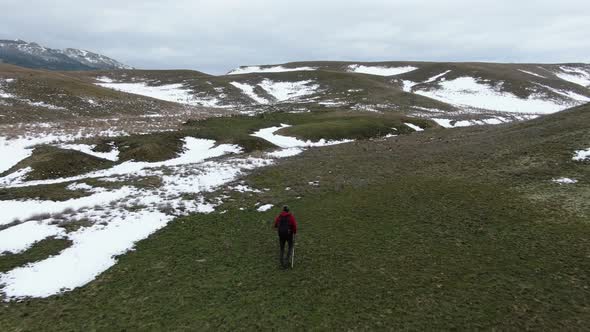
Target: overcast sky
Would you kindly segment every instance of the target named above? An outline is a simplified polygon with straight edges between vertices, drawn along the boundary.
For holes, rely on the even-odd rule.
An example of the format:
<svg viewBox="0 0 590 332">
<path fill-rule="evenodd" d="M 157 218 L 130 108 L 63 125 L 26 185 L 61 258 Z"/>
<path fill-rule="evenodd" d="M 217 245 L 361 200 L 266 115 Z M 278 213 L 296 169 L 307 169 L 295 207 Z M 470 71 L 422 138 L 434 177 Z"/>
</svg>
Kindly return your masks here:
<svg viewBox="0 0 590 332">
<path fill-rule="evenodd" d="M 140 0 L 0 0 L 0 39 L 22 39 L 36 42 L 51 48 L 81 48 L 101 53 L 138 68 L 187 68 L 218 74 L 240 65 L 278 63 L 307 60 L 410 60 L 530 62 L 590 62 L 590 0 L 496 0 L 492 1 L 456 0 L 357 0 L 353 1 L 341 0 Z"/>
</svg>

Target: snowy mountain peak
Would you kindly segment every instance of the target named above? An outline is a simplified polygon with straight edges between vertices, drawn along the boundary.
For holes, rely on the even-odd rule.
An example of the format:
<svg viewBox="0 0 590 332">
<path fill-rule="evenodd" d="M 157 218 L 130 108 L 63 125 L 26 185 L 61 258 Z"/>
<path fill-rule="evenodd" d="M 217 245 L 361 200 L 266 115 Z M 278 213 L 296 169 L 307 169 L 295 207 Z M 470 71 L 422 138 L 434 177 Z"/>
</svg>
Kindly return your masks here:
<svg viewBox="0 0 590 332">
<path fill-rule="evenodd" d="M 107 66 L 116 69 L 132 69 L 132 67 L 128 66 L 108 57 L 92 52 L 84 50 L 78 49 L 68 48 L 64 50 L 63 49 L 63 53 L 70 58 L 78 61 L 90 67 Z"/>
<path fill-rule="evenodd" d="M 133 68 L 108 57 L 92 52 L 84 50 L 69 48 L 63 50 L 47 48 L 34 42 L 28 42 L 18 39 L 16 40 L 0 40 L 0 61 L 6 63 L 12 64 L 25 67 L 55 70 L 94 70 L 99 69 L 103 70 L 122 69 L 131 69 Z"/>
</svg>

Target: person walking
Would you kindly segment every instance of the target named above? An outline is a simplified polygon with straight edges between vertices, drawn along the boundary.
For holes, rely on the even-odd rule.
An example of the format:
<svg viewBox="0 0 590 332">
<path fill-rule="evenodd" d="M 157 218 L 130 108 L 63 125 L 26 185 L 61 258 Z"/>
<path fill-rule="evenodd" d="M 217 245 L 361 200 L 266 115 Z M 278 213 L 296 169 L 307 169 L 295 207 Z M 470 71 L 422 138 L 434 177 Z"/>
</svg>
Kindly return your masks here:
<svg viewBox="0 0 590 332">
<path fill-rule="evenodd" d="M 294 236 L 297 232 L 297 223 L 294 216 L 290 211 L 288 206 L 284 206 L 282 212 L 275 218 L 274 227 L 277 231 L 279 237 L 280 251 L 280 263 L 283 268 L 287 268 L 292 257 L 293 252 Z M 284 260 L 284 253 L 285 245 L 288 241 L 288 250 L 286 260 Z"/>
</svg>

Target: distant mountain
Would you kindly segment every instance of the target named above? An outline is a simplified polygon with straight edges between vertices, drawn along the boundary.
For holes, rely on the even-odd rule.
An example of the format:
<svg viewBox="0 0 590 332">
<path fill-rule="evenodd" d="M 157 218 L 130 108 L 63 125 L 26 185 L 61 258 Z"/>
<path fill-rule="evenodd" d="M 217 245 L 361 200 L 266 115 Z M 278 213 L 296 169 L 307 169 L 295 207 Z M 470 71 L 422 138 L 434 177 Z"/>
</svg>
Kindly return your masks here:
<svg viewBox="0 0 590 332">
<path fill-rule="evenodd" d="M 132 69 L 132 68 L 106 56 L 84 50 L 69 48 L 62 50 L 48 48 L 35 43 L 31 43 L 20 40 L 0 40 L 0 62 L 36 69 L 63 70 L 102 70 L 125 69 Z"/>
</svg>

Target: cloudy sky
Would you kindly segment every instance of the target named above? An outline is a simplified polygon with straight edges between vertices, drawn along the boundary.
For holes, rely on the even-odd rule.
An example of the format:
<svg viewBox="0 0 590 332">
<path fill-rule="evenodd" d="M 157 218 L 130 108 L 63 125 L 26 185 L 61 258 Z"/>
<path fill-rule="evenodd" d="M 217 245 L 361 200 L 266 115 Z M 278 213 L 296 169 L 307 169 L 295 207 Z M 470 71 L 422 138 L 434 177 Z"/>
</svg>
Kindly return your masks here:
<svg viewBox="0 0 590 332">
<path fill-rule="evenodd" d="M 590 62 L 590 5 L 587 0 L 477 0 L 353 0 L 157 0 L 0 0 L 0 39 L 23 39 L 54 48 L 83 48 L 107 55 L 138 68 L 188 68 L 218 74 L 240 65 L 278 63 L 307 60 L 365 60 L 499 61 L 504 62 Z"/>
</svg>

